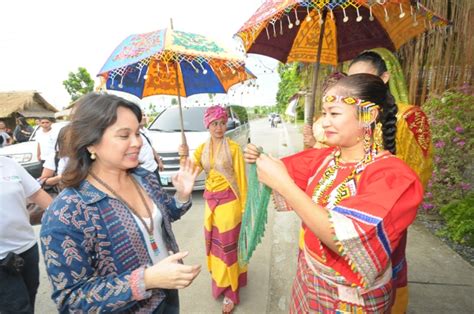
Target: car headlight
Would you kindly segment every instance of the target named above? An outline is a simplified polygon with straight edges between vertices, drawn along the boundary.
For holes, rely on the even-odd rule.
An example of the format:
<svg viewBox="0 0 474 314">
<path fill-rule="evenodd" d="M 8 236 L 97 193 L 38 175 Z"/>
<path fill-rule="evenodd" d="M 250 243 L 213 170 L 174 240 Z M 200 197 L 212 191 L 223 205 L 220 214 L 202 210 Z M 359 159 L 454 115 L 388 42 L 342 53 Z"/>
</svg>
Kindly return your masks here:
<svg viewBox="0 0 474 314">
<path fill-rule="evenodd" d="M 30 162 L 32 159 L 32 154 L 30 153 L 24 153 L 20 154 L 8 154 L 4 156 L 11 158 L 20 164 Z"/>
</svg>

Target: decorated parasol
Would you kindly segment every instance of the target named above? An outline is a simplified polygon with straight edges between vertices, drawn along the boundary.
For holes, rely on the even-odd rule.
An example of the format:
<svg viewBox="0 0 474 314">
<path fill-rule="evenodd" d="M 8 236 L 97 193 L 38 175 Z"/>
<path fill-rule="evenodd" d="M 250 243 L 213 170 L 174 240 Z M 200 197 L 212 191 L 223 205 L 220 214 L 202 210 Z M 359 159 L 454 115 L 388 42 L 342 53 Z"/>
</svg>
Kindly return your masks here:
<svg viewBox="0 0 474 314">
<path fill-rule="evenodd" d="M 394 51 L 398 49 L 409 40 L 433 27 L 445 26 L 449 23 L 421 5 L 417 0 L 267 0 L 241 28 L 236 35 L 241 39 L 246 52 L 265 55 L 286 63 L 297 61 L 301 62 L 314 63 L 311 97 L 306 123 L 311 125 L 313 120 L 319 69 L 321 63 L 335 65 L 343 61 L 351 60 L 364 50 L 381 47 Z M 266 207 L 271 192 L 267 187 L 259 185 L 254 164 L 249 173 L 249 191 L 239 239 L 239 263 L 247 264 L 256 246 L 263 236 L 266 220 Z"/>
<path fill-rule="evenodd" d="M 184 133 L 181 103 L 181 96 L 185 97 L 202 93 L 226 93 L 230 87 L 236 84 L 256 77 L 245 68 L 243 56 L 237 55 L 223 45 L 202 35 L 178 31 L 168 28 L 148 33 L 130 35 L 114 50 L 98 74 L 102 78 L 107 89 L 129 93 L 141 98 L 156 95 L 177 95 L 179 104 L 181 124 L 182 143 L 186 145 L 186 139 Z"/>
<path fill-rule="evenodd" d="M 320 63 L 335 65 L 343 61 L 351 60 L 364 50 L 380 47 L 395 51 L 411 39 L 431 28 L 449 25 L 448 21 L 435 14 L 415 0 L 293 0 L 279 1 L 267 0 L 241 28 L 236 35 L 241 38 L 246 52 L 266 55 L 285 63 L 296 61 L 314 63 L 315 70 L 313 76 L 311 111 L 307 116 L 311 120 L 306 122 L 311 123 L 314 112 L 315 94 Z"/>
</svg>

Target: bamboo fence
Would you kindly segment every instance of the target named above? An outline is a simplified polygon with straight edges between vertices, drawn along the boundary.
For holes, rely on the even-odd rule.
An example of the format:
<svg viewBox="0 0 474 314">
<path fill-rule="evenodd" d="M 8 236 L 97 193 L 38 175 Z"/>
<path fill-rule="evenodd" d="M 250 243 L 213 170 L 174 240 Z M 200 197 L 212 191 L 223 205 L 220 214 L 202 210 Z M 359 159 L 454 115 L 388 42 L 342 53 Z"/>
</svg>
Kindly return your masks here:
<svg viewBox="0 0 474 314">
<path fill-rule="evenodd" d="M 398 53 L 409 88 L 409 97 L 412 104 L 422 105 L 429 95 L 441 95 L 445 90 L 465 86 L 473 87 L 473 64 L 474 36 L 472 20 L 474 20 L 474 1 L 470 0 L 423 0 L 423 4 L 438 14 L 448 19 L 453 24 L 446 28 L 437 28 L 423 34 L 403 46 Z"/>
</svg>

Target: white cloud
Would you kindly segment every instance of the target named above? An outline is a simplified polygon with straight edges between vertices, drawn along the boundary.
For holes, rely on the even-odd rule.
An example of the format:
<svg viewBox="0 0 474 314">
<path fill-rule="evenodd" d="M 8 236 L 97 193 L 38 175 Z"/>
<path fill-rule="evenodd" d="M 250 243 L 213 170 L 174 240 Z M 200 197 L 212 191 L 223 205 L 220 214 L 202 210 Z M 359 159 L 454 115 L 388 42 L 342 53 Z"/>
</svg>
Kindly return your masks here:
<svg viewBox="0 0 474 314">
<path fill-rule="evenodd" d="M 0 67 L 2 74 L 0 78 L 0 91 L 33 89 L 39 91 L 51 103 L 59 108 L 66 106 L 70 99 L 61 82 L 67 79 L 68 73 L 77 71 L 77 67 L 85 67 L 91 75 L 95 76 L 117 45 L 130 34 L 148 32 L 167 27 L 172 17 L 175 29 L 206 35 L 229 44 L 233 44 L 232 36 L 260 5 L 262 1 L 252 0 L 209 0 L 155 1 L 136 0 L 132 1 L 118 0 L 85 0 L 81 1 L 37 0 L 1 1 L 0 9 L 3 14 L 0 20 Z M 235 88 L 235 92 L 230 92 L 222 101 L 252 105 L 260 104 L 269 105 L 274 103 L 278 80 L 278 75 L 267 70 L 276 67 L 277 62 L 271 59 L 249 55 L 247 63 L 249 68 L 260 78 L 256 81 L 260 88 Z M 205 96 L 195 96 L 203 101 L 209 97 Z"/>
</svg>

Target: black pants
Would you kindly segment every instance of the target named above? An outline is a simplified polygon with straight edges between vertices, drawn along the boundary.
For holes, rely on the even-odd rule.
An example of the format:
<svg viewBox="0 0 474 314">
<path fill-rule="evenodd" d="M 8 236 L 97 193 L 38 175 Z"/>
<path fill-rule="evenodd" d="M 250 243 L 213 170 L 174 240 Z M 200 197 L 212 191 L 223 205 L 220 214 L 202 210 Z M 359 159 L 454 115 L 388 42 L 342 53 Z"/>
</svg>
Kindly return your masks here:
<svg viewBox="0 0 474 314">
<path fill-rule="evenodd" d="M 38 246 L 36 243 L 33 247 L 19 255 L 24 259 L 24 266 L 20 274 L 12 274 L 0 268 L 0 314 L 13 313 L 34 313 L 35 298 L 39 284 L 39 255 Z"/>
<path fill-rule="evenodd" d="M 159 306 L 154 312 L 156 314 L 179 314 L 179 299 L 178 290 L 165 290 L 165 292 L 167 296 L 166 297 Z"/>
</svg>

